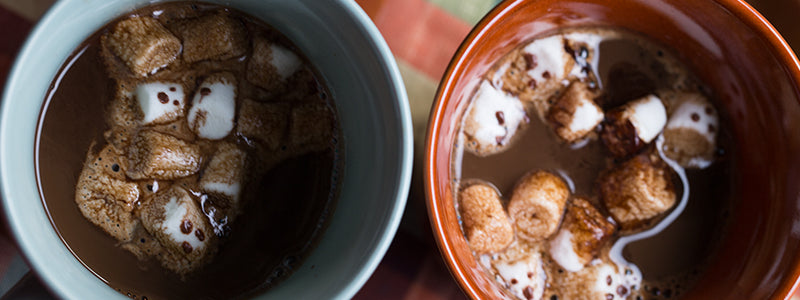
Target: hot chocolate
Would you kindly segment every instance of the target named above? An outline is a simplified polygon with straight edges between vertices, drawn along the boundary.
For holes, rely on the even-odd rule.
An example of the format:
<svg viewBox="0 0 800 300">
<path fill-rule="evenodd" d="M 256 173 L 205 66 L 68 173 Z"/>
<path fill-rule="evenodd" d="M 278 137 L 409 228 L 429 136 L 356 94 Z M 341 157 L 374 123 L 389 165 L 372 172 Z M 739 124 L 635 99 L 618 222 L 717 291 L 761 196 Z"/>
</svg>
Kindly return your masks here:
<svg viewBox="0 0 800 300">
<path fill-rule="evenodd" d="M 335 107 L 321 77 L 289 40 L 262 22 L 237 11 L 216 5 L 179 2 L 143 7 L 106 25 L 83 43 L 62 68 L 51 87 L 41 113 L 36 156 L 40 191 L 55 230 L 78 259 L 101 279 L 131 298 L 222 298 L 241 297 L 272 286 L 299 267 L 324 231 L 338 192 L 342 164 L 341 137 Z"/>
<path fill-rule="evenodd" d="M 452 163 L 456 203 L 463 231 L 476 259 L 507 293 L 521 299 L 643 299 L 676 297 L 689 290 L 716 248 L 735 197 L 729 193 L 733 167 L 727 156 L 733 149 L 725 124 L 725 118 L 714 105 L 713 94 L 671 51 L 632 32 L 603 27 L 564 29 L 526 41 L 499 60 L 482 78 L 463 115 Z"/>
</svg>

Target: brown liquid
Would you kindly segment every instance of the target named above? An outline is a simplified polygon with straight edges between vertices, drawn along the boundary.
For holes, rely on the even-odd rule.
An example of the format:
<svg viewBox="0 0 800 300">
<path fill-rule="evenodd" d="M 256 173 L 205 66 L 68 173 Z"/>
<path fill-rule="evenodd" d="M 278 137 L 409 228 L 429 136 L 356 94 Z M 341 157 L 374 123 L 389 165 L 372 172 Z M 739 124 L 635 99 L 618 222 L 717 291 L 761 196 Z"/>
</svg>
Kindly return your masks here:
<svg viewBox="0 0 800 300">
<path fill-rule="evenodd" d="M 244 213 L 232 224 L 229 237 L 224 238 L 218 253 L 210 264 L 184 278 L 162 268 L 156 258 L 141 262 L 132 254 L 118 246 L 116 240 L 85 219 L 75 203 L 75 185 L 92 141 L 103 142 L 103 131 L 108 129 L 106 122 L 107 105 L 114 95 L 115 82 L 108 77 L 100 53 L 99 36 L 109 28 L 103 28 L 83 43 L 62 68 L 52 84 L 40 117 L 36 158 L 40 193 L 54 228 L 76 258 L 102 280 L 122 293 L 137 299 L 158 299 L 233 298 L 246 296 L 265 289 L 287 277 L 299 266 L 315 246 L 326 226 L 338 193 L 338 180 L 343 161 L 340 156 L 339 145 L 332 145 L 328 151 L 309 154 L 284 161 L 268 172 L 263 178 L 251 179 L 243 188 Z M 202 10 L 221 9 L 215 6 L 184 3 L 171 3 L 145 8 L 146 11 L 163 10 L 167 16 L 170 9 L 185 9 L 190 6 Z M 248 27 L 269 27 L 263 23 L 236 11 L 231 11 L 231 15 L 244 21 Z"/>
<path fill-rule="evenodd" d="M 673 297 L 690 288 L 716 249 L 723 233 L 733 200 L 730 192 L 733 168 L 730 161 L 723 156 L 707 169 L 686 171 L 691 191 L 686 208 L 678 218 L 664 230 L 653 237 L 631 243 L 623 251 L 624 258 L 640 267 L 643 276 L 642 287 L 629 298 L 636 299 L 637 294 L 649 299 L 654 296 Z M 599 208 L 603 208 L 597 197 L 596 180 L 599 174 L 614 165 L 614 159 L 599 139 L 592 141 L 577 150 L 559 140 L 551 128 L 529 111 L 530 124 L 506 151 L 481 158 L 456 146 L 454 151 L 463 151 L 462 161 L 453 161 L 454 168 L 460 168 L 460 182 L 477 179 L 489 182 L 496 186 L 506 206 L 517 181 L 527 173 L 536 170 L 548 170 L 572 181 L 574 188 L 573 194 L 588 197 Z M 600 43 L 597 75 L 604 92 L 596 101 L 606 109 L 654 92 L 660 88 L 703 90 L 702 86 L 682 86 L 689 82 L 697 82 L 691 79 L 677 85 L 657 59 L 670 54 L 666 49 L 646 49 L 640 46 L 644 42 L 636 36 L 627 36 L 622 40 L 606 40 Z M 718 144 L 721 149 L 732 150 L 729 135 L 723 131 L 718 135 Z M 545 294 L 544 300 L 554 295 Z M 676 192 L 679 196 L 681 192 L 679 187 Z M 720 120 L 724 128 L 724 117 Z"/>
</svg>

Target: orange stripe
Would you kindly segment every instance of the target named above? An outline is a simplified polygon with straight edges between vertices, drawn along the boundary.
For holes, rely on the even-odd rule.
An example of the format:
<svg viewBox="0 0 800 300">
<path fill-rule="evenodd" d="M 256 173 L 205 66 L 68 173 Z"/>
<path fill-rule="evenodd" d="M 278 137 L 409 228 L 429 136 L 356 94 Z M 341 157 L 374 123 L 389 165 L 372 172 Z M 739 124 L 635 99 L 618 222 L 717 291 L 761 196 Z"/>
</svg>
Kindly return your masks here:
<svg viewBox="0 0 800 300">
<path fill-rule="evenodd" d="M 381 8 L 386 1 L 387 0 L 356 0 L 356 3 L 360 5 L 362 9 L 366 12 L 369 17 L 374 20 L 375 16 L 381 9 Z"/>
</svg>

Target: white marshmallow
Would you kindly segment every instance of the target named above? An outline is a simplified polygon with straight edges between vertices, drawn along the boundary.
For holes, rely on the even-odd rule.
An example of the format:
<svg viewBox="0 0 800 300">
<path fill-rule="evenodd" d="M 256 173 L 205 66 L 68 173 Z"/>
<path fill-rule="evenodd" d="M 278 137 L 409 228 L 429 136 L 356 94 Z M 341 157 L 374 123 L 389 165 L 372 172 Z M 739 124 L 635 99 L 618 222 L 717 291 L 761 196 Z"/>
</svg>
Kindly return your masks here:
<svg viewBox="0 0 800 300">
<path fill-rule="evenodd" d="M 154 236 L 163 247 L 172 254 L 160 257 L 164 266 L 182 273 L 194 268 L 207 259 L 216 251 L 215 244 L 216 237 L 213 229 L 208 222 L 208 218 L 202 211 L 199 205 L 184 188 L 174 185 L 169 188 L 156 193 L 154 197 L 142 203 L 138 213 L 145 229 Z M 178 259 L 192 265 L 169 260 Z"/>
<path fill-rule="evenodd" d="M 508 285 L 508 289 L 519 299 L 542 299 L 544 291 L 546 279 L 546 275 L 543 268 L 541 258 L 539 252 L 535 252 L 522 259 L 513 261 L 495 261 L 494 266 L 498 273 Z M 528 287 L 532 287 L 532 298 L 526 297 L 524 290 Z"/>
<path fill-rule="evenodd" d="M 554 35 L 546 38 L 536 40 L 524 47 L 523 52 L 528 53 L 536 57 L 536 66 L 528 71 L 529 76 L 539 83 L 554 79 L 562 79 L 565 75 L 565 68 L 569 60 L 571 59 L 564 49 L 564 41 L 562 35 Z M 549 76 L 542 75 L 546 72 L 550 73 Z"/>
<path fill-rule="evenodd" d="M 174 196 L 169 199 L 164 208 L 164 220 L 161 226 L 161 230 L 179 246 L 184 242 L 188 242 L 192 249 L 200 251 L 205 248 L 207 239 L 201 241 L 196 234 L 191 233 L 186 234 L 181 231 L 181 227 L 184 220 L 190 221 L 194 224 L 202 224 L 203 221 L 192 218 L 201 214 L 191 198 L 187 194 L 183 193 L 183 197 Z"/>
<path fill-rule="evenodd" d="M 165 123 L 173 121 L 183 116 L 185 104 L 185 98 L 183 88 L 181 84 L 169 82 L 151 82 L 138 85 L 135 91 L 135 94 L 143 113 L 143 124 L 158 123 Z"/>
<path fill-rule="evenodd" d="M 708 102 L 696 95 L 680 104 L 673 112 L 666 127 L 667 129 L 682 128 L 692 129 L 704 137 L 713 144 L 716 138 L 716 130 L 709 130 L 709 125 L 716 129 L 719 125 L 718 117 L 715 109 Z M 693 115 L 697 115 L 697 121 L 693 121 Z M 710 108 L 709 113 L 705 112 L 707 108 Z"/>
<path fill-rule="evenodd" d="M 719 129 L 719 118 L 717 112 L 707 99 L 698 94 L 691 93 L 681 94 L 680 102 L 672 112 L 666 127 L 665 131 L 674 130 L 688 130 L 693 132 L 707 141 L 710 146 L 707 152 L 689 158 L 670 157 L 677 160 L 683 167 L 696 168 L 707 168 L 714 160 L 713 151 L 716 145 L 716 136 Z M 685 147 L 690 147 L 689 143 L 670 140 L 671 139 L 687 139 L 687 135 L 674 134 L 664 135 L 669 138 L 664 143 L 669 147 L 674 148 L 686 145 Z M 669 149 L 668 156 L 673 153 L 695 153 L 698 151 L 686 151 L 689 149 Z"/>
<path fill-rule="evenodd" d="M 596 52 L 601 42 L 614 36 L 613 33 L 610 37 L 608 32 L 602 35 L 578 32 L 573 32 L 564 35 L 564 38 L 569 41 L 586 44 L 587 50 Z M 570 71 L 569 75 L 578 78 L 584 78 L 588 75 L 583 70 L 583 66 L 580 64 L 575 64 L 573 68 Z M 592 70 L 598 70 L 599 59 L 600 55 L 592 55 L 590 60 L 586 62 L 591 66 Z M 600 76 L 594 78 L 602 85 Z"/>
<path fill-rule="evenodd" d="M 667 121 L 666 110 L 663 104 L 659 98 L 653 95 L 649 95 L 633 101 L 626 104 L 625 110 L 629 120 L 636 130 L 638 137 L 646 143 L 650 143 L 663 129 Z"/>
<path fill-rule="evenodd" d="M 562 228 L 554 238 L 549 243 L 549 251 L 552 258 L 564 269 L 571 272 L 576 272 L 583 269 L 585 262 L 582 262 L 580 257 L 573 247 L 572 234 L 569 230 Z"/>
<path fill-rule="evenodd" d="M 277 73 L 281 76 L 282 79 L 286 79 L 299 69 L 302 63 L 298 56 L 294 53 L 288 49 L 276 44 L 270 44 L 271 56 L 270 63 L 277 69 Z"/>
<path fill-rule="evenodd" d="M 236 89 L 236 80 L 231 76 L 219 76 L 211 79 L 207 79 L 198 87 L 192 102 L 192 107 L 189 111 L 188 116 L 188 123 L 191 129 L 200 137 L 213 140 L 220 139 L 228 135 L 233 128 L 234 124 Z"/>
<path fill-rule="evenodd" d="M 601 109 L 590 99 L 585 99 L 584 97 L 576 108 L 572 121 L 569 125 L 570 132 L 588 132 L 594 129 L 603 119 L 604 115 Z"/>
<path fill-rule="evenodd" d="M 597 264 L 592 266 L 596 271 L 596 275 L 590 288 L 595 291 L 595 294 L 602 295 L 610 294 L 615 295 L 615 299 L 626 299 L 631 293 L 633 288 L 639 288 L 641 285 L 641 278 L 637 276 L 635 272 L 631 272 L 631 274 L 625 274 L 625 270 L 616 270 L 618 269 L 614 264 L 600 262 L 596 259 L 593 263 L 597 262 Z M 617 292 L 621 291 L 620 286 L 624 287 L 625 293 L 621 295 Z M 610 285 L 608 278 L 611 278 Z"/>
<path fill-rule="evenodd" d="M 496 87 L 501 88 L 503 87 L 504 83 L 503 79 L 503 75 L 506 74 L 506 73 L 511 65 L 511 63 L 505 63 L 498 68 L 492 76 L 491 80 L 491 84 Z"/>
<path fill-rule="evenodd" d="M 599 124 L 602 122 L 605 116 L 602 110 L 593 100 L 594 93 L 589 89 L 588 85 L 582 82 L 574 82 L 567 87 L 563 92 L 550 106 L 546 118 L 557 134 L 563 141 L 575 145 L 587 139 L 587 135 Z"/>
<path fill-rule="evenodd" d="M 475 95 L 465 129 L 465 133 L 473 138 L 480 144 L 478 148 L 482 149 L 491 148 L 495 146 L 503 146 L 510 142 L 520 125 L 525 118 L 525 111 L 523 105 L 520 100 L 494 88 L 488 81 L 483 81 Z M 498 116 L 502 112 L 502 122 Z"/>
<path fill-rule="evenodd" d="M 209 163 L 199 183 L 202 188 L 205 192 L 211 192 L 221 194 L 226 196 L 232 201 L 231 205 L 237 208 L 245 169 L 246 153 L 238 148 L 234 144 L 224 143 L 218 149 Z"/>
<path fill-rule="evenodd" d="M 205 182 L 202 186 L 205 191 L 219 193 L 225 195 L 229 197 L 235 201 L 238 201 L 239 196 L 241 188 L 241 184 L 239 182 L 233 183 L 227 183 L 208 181 L 210 182 Z"/>
</svg>

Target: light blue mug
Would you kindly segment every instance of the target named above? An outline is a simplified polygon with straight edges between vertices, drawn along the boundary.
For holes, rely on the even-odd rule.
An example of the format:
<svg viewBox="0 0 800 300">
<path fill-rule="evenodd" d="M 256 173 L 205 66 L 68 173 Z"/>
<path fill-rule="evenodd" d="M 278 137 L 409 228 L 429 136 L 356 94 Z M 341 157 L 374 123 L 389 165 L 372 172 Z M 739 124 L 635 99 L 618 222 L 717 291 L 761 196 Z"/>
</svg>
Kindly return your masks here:
<svg viewBox="0 0 800 300">
<path fill-rule="evenodd" d="M 355 2 L 344 0 L 299 0 L 295 1 L 265 0 L 216 1 L 261 19 L 288 36 L 313 63 L 328 83 L 339 111 L 345 146 L 345 164 L 340 197 L 329 226 L 318 246 L 300 268 L 286 280 L 259 296 L 266 299 L 309 299 L 350 298 L 361 288 L 383 257 L 396 231 L 405 206 L 410 181 L 413 152 L 412 125 L 406 92 L 395 61 L 380 33 Z M 125 297 L 102 281 L 80 263 L 59 238 L 49 220 L 39 195 L 34 166 L 34 144 L 39 113 L 51 82 L 66 59 L 83 41 L 106 23 L 127 12 L 151 2 L 147 0 L 63 0 L 55 4 L 39 23 L 24 46 L 9 76 L 0 111 L 0 185 L 7 220 L 11 231 L 29 264 L 57 296 L 69 299 L 112 299 Z"/>
</svg>

